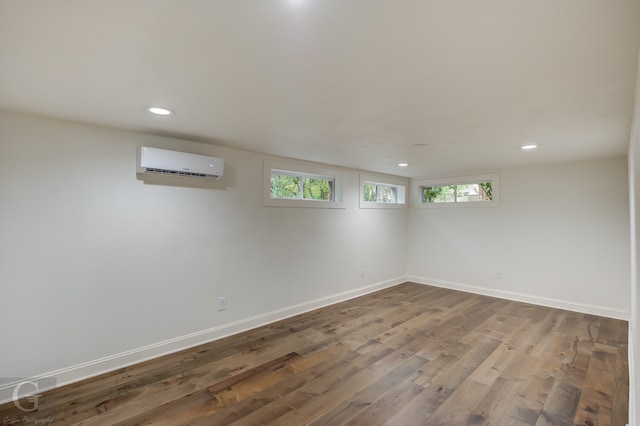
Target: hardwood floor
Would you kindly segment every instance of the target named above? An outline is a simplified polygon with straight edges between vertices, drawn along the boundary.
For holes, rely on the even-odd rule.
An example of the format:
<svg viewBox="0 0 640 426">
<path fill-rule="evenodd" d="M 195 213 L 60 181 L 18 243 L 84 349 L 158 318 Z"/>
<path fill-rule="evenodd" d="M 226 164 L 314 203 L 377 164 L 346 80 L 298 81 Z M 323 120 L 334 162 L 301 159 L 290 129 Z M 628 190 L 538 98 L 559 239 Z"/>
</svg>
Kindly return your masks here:
<svg viewBox="0 0 640 426">
<path fill-rule="evenodd" d="M 43 424 L 124 425 L 143 424 L 248 425 L 274 424 L 289 425 L 626 425 L 628 407 L 627 322 L 415 284 L 407 283 L 240 334 L 42 394 L 37 413 L 23 413 L 11 403 L 0 406 L 0 424 L 34 424 L 37 418 Z"/>
</svg>

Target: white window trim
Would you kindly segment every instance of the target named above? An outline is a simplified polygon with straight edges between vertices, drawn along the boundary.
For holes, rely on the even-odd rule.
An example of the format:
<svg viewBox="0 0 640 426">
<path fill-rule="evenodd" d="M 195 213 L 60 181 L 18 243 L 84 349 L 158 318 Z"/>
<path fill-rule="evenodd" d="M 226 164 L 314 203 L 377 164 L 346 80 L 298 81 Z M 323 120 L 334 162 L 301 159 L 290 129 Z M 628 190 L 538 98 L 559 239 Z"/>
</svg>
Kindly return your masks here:
<svg viewBox="0 0 640 426">
<path fill-rule="evenodd" d="M 451 177 L 447 178 L 424 178 L 412 180 L 413 198 L 415 201 L 412 205 L 418 208 L 479 208 L 498 207 L 500 190 L 499 185 L 499 173 L 487 173 L 483 174 Z M 492 201 L 464 202 L 428 203 L 422 203 L 421 187 L 450 185 L 467 184 L 485 182 L 492 182 Z"/>
<path fill-rule="evenodd" d="M 338 209 L 345 208 L 343 200 L 343 187 L 344 177 L 343 173 L 336 169 L 333 169 L 319 165 L 312 165 L 305 162 L 293 160 L 264 160 L 263 181 L 263 205 L 269 207 L 292 207 L 319 208 Z M 335 179 L 334 184 L 334 200 L 284 199 L 286 198 L 271 198 L 271 176 L 272 170 L 292 172 L 297 173 L 325 178 Z"/>
<path fill-rule="evenodd" d="M 396 176 L 368 173 L 360 173 L 359 192 L 359 207 L 362 209 L 404 209 L 408 208 L 409 192 L 409 180 L 410 179 Z M 368 202 L 364 202 L 364 187 L 365 183 L 388 186 L 404 187 L 404 203 L 390 203 Z"/>
</svg>

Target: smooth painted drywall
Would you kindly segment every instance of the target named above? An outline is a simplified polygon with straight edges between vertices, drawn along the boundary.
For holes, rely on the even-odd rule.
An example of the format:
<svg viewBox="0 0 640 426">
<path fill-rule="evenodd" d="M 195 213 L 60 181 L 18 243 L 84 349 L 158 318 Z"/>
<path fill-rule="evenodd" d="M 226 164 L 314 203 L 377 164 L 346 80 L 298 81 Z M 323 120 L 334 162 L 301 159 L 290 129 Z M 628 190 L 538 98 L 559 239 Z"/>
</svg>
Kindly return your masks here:
<svg viewBox="0 0 640 426">
<path fill-rule="evenodd" d="M 629 317 L 629 228 L 627 162 L 623 157 L 579 162 L 551 164 L 500 170 L 500 205 L 492 208 L 472 208 L 410 209 L 408 274 L 423 281 L 484 291 L 490 294 L 518 295 L 545 304 L 571 307 L 588 311 L 595 307 L 597 312 L 605 312 L 622 317 Z M 502 271 L 503 279 L 496 279 L 496 271 Z"/>
<path fill-rule="evenodd" d="M 631 276 L 630 285 L 631 315 L 629 323 L 629 363 L 630 385 L 629 398 L 630 402 L 629 411 L 629 425 L 640 425 L 640 409 L 639 405 L 640 391 L 640 257 L 640 125 L 640 56 L 639 54 L 634 114 L 629 147 L 628 161 L 629 167 L 629 184 L 631 240 Z"/>
<path fill-rule="evenodd" d="M 344 169 L 346 209 L 275 208 L 262 206 L 263 155 L 209 145 L 0 111 L 0 293 L 3 297 L 0 312 L 0 377 L 29 377 L 68 368 L 215 327 L 220 327 L 314 300 L 404 278 L 406 263 L 407 210 L 375 210 L 358 208 L 359 171 Z M 140 144 L 222 157 L 225 162 L 225 178 L 217 182 L 151 175 L 142 180 L 135 175 L 136 149 Z M 228 296 L 228 311 L 217 312 L 217 297 Z"/>
</svg>

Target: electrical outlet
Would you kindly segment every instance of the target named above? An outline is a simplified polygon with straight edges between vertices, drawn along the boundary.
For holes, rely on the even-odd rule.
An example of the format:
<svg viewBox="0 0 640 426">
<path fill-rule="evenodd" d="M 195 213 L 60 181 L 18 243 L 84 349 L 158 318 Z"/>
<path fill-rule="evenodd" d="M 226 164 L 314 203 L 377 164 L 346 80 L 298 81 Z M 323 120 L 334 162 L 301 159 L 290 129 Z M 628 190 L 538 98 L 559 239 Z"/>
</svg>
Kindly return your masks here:
<svg viewBox="0 0 640 426">
<path fill-rule="evenodd" d="M 223 311 L 227 309 L 227 297 L 219 297 L 218 300 L 218 311 Z"/>
<path fill-rule="evenodd" d="M 502 279 L 503 277 L 503 272 L 500 270 L 496 270 L 496 279 Z"/>
<path fill-rule="evenodd" d="M 361 278 L 364 278 L 365 276 L 365 269 L 361 269 Z"/>
</svg>

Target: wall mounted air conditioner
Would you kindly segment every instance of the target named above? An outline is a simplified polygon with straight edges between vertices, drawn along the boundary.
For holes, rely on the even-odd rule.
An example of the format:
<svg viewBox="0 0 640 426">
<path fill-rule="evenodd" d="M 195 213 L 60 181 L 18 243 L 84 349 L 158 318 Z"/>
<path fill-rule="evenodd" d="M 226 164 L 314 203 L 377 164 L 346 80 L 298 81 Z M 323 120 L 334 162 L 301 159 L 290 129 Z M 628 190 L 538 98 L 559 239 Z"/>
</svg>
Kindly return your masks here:
<svg viewBox="0 0 640 426">
<path fill-rule="evenodd" d="M 218 180 L 223 176 L 224 168 L 224 160 L 220 158 L 181 152 L 143 146 L 139 148 L 138 156 L 137 173 L 153 173 L 178 176 L 193 177 Z"/>
</svg>

